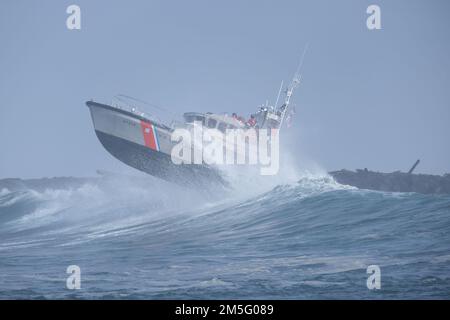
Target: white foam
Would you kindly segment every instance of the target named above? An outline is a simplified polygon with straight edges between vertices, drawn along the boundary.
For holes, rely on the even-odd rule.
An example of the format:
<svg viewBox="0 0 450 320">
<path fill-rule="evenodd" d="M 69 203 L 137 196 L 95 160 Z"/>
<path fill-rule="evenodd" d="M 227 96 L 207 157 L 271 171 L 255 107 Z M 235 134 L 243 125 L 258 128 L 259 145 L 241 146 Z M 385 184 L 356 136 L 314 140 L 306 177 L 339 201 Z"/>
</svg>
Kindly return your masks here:
<svg viewBox="0 0 450 320">
<path fill-rule="evenodd" d="M 10 193 L 10 190 L 6 188 L 2 188 L 0 191 L 0 196 L 2 196 L 6 195 Z"/>
</svg>

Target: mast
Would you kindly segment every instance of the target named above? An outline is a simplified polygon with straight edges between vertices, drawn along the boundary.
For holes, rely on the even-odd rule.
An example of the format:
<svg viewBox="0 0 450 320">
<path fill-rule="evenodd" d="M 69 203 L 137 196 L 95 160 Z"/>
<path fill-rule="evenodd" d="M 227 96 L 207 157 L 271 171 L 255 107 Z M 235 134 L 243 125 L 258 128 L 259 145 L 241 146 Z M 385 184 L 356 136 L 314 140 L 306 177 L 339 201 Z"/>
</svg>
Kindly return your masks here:
<svg viewBox="0 0 450 320">
<path fill-rule="evenodd" d="M 285 115 L 288 109 L 290 102 L 291 97 L 295 88 L 300 84 L 301 76 L 300 71 L 303 64 L 304 59 L 306 52 L 308 48 L 308 44 L 307 43 L 304 50 L 300 61 L 295 74 L 291 82 L 287 88 L 286 93 L 284 104 L 277 109 L 280 113 L 280 123 L 279 127 L 280 129 L 284 121 Z"/>
</svg>

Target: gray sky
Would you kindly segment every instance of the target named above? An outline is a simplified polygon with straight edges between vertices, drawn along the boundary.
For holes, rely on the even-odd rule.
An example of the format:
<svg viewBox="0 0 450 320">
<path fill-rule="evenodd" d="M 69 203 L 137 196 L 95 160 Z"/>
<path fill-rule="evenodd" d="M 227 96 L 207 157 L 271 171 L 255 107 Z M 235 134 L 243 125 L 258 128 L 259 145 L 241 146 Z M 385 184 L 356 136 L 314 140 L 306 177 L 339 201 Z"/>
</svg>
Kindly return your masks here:
<svg viewBox="0 0 450 320">
<path fill-rule="evenodd" d="M 85 101 L 91 99 L 109 103 L 117 93 L 128 94 L 166 107 L 176 114 L 186 111 L 238 111 L 246 116 L 267 99 L 274 101 L 281 79 L 290 80 L 306 42 L 309 46 L 303 69 L 303 83 L 293 99 L 297 107 L 294 132 L 298 137 L 292 147 L 295 153 L 305 155 L 327 170 L 365 167 L 382 171 L 407 170 L 418 157 L 422 160 L 417 172 L 438 173 L 450 172 L 450 81 L 449 0 L 345 1 L 206 1 L 99 1 L 37 1 L 1 0 L 0 8 L 0 177 L 33 177 L 71 175 L 92 175 L 98 168 L 119 170 L 124 166 L 110 156 L 97 141 Z M 71 4 L 80 5 L 82 15 L 82 30 L 72 32 L 66 28 L 66 7 Z M 369 31 L 366 26 L 366 9 L 371 3 L 381 6 L 382 30 Z"/>
</svg>

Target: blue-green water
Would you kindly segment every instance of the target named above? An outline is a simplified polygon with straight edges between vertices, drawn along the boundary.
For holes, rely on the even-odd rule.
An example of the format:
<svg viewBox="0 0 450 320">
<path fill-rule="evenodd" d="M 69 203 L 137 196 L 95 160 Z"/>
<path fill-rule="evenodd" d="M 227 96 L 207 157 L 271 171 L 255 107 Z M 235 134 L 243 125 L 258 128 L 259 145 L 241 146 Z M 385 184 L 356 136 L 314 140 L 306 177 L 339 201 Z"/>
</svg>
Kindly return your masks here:
<svg viewBox="0 0 450 320">
<path fill-rule="evenodd" d="M 241 192 L 221 198 L 172 187 L 151 178 L 148 185 L 102 181 L 64 189 L 48 189 L 44 191 L 22 190 L 18 191 L 0 190 L 0 299 L 20 298 L 153 299 L 191 298 L 294 299 L 450 299 L 450 196 L 371 192 L 340 186 L 328 177 L 310 178 L 293 183 L 279 185 L 262 192 L 245 195 Z M 66 289 L 66 267 L 77 264 L 81 269 L 81 290 Z M 381 290 L 369 290 L 366 285 L 368 265 L 379 265 L 381 272 Z"/>
</svg>

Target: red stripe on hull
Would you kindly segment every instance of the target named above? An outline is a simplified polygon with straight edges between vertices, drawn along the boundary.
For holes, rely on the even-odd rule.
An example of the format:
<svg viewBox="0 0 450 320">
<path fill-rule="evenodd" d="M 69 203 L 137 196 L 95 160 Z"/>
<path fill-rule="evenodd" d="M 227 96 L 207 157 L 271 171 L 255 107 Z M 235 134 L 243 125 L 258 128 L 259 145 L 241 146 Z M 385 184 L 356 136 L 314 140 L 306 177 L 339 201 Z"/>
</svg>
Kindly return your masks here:
<svg viewBox="0 0 450 320">
<path fill-rule="evenodd" d="M 157 146 L 155 138 L 153 131 L 152 124 L 146 122 L 141 120 L 141 127 L 144 139 L 144 142 L 146 146 L 152 149 L 157 151 Z"/>
</svg>

